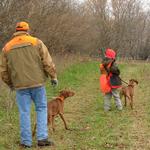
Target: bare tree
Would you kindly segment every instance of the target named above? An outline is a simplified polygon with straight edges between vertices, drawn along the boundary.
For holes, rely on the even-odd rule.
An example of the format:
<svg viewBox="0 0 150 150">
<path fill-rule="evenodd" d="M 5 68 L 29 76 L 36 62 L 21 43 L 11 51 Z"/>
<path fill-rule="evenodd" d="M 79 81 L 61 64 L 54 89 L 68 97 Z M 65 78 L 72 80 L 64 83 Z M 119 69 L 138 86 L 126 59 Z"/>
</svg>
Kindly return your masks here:
<svg viewBox="0 0 150 150">
<path fill-rule="evenodd" d="M 87 0 L 81 5 L 75 0 L 41 0 L 43 1 L 35 0 L 24 0 L 20 1 L 16 0 L 1 0 L 0 3 L 0 39 L 1 37 L 0 45 L 1 49 L 6 42 L 11 36 L 15 30 L 15 26 L 18 21 L 25 21 L 29 22 L 31 29 L 31 34 L 36 36 L 42 39 L 52 53 L 56 53 L 77 52 L 89 54 L 94 52 L 97 53 L 98 48 L 105 48 L 110 47 L 118 51 L 118 55 L 125 57 L 131 57 L 135 59 L 146 59 L 150 54 L 149 50 L 150 46 L 149 42 L 150 32 L 149 26 L 150 24 L 150 9 L 144 10 L 142 4 L 140 0 Z"/>
</svg>

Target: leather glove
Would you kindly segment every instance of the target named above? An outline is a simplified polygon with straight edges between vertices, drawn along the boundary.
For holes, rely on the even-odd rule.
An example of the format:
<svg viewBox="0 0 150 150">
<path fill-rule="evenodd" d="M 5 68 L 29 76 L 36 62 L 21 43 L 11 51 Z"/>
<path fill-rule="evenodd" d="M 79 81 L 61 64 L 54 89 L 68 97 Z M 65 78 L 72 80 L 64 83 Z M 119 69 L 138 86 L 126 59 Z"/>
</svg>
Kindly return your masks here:
<svg viewBox="0 0 150 150">
<path fill-rule="evenodd" d="M 56 79 L 52 79 L 51 82 L 52 87 L 53 86 L 57 86 L 58 84 L 58 80 Z"/>
</svg>

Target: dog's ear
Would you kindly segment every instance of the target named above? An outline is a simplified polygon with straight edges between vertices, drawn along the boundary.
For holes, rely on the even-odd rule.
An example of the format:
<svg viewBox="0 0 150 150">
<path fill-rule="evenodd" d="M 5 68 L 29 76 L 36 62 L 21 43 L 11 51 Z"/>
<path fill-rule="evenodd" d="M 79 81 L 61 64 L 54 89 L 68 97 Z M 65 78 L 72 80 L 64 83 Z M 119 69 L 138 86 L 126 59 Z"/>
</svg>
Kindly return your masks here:
<svg viewBox="0 0 150 150">
<path fill-rule="evenodd" d="M 130 79 L 129 82 L 136 82 L 134 83 L 138 84 L 138 81 L 135 79 Z"/>
<path fill-rule="evenodd" d="M 137 85 L 138 83 L 139 82 L 135 79 L 132 79 L 129 81 L 132 81 L 136 83 Z"/>
<path fill-rule="evenodd" d="M 129 82 L 129 84 L 133 84 L 134 80 L 133 82 L 133 79 L 130 79 Z"/>
<path fill-rule="evenodd" d="M 133 80 L 137 85 L 138 83 L 138 81 L 134 79 Z"/>
</svg>

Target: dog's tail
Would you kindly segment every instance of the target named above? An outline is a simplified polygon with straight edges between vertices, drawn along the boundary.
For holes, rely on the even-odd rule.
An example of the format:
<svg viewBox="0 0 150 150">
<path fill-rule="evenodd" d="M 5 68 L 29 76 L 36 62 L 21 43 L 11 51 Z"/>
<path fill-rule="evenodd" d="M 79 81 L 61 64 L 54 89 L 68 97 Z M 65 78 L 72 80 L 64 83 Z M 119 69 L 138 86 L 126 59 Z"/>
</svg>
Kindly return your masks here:
<svg viewBox="0 0 150 150">
<path fill-rule="evenodd" d="M 36 124 L 35 122 L 34 128 L 32 134 L 33 138 L 35 136 L 36 130 Z"/>
</svg>

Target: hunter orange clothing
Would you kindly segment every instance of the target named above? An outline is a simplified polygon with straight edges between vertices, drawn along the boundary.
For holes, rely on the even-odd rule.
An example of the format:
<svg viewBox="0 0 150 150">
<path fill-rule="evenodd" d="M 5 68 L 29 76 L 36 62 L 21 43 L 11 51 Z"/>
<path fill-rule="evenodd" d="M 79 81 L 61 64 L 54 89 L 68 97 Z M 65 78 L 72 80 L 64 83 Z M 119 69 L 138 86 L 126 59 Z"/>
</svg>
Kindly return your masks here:
<svg viewBox="0 0 150 150">
<path fill-rule="evenodd" d="M 120 88 L 121 86 L 121 80 L 119 76 L 120 72 L 120 71 L 115 63 L 115 60 L 109 58 L 105 58 L 102 63 L 101 65 L 100 63 L 100 69 L 101 73 L 100 80 L 100 88 L 102 92 L 103 93 L 105 94 L 111 92 L 111 89 Z"/>
<path fill-rule="evenodd" d="M 101 92 L 105 94 L 105 93 L 109 93 L 111 91 L 111 87 L 109 82 L 110 78 L 108 75 L 107 71 L 105 69 L 103 64 L 100 64 L 100 67 L 101 75 L 99 79 L 100 81 L 100 86 Z M 111 64 L 107 65 L 110 66 L 110 65 Z"/>
<path fill-rule="evenodd" d="M 37 38 L 30 36 L 27 32 L 23 31 L 16 31 L 18 32 L 14 33 L 13 37 L 4 47 L 2 53 L 2 60 L 0 67 L 2 80 L 10 87 L 12 87 L 12 86 L 16 89 L 22 89 L 36 87 L 43 86 L 45 83 L 48 76 L 52 77 L 50 78 L 53 79 L 57 79 L 55 66 L 49 53 L 47 48 L 42 41 Z"/>
<path fill-rule="evenodd" d="M 15 35 L 14 33 L 14 38 L 7 43 L 3 49 L 4 52 L 7 52 L 13 49 L 13 48 L 21 46 L 22 47 L 24 43 L 24 45 L 31 44 L 34 46 L 35 46 L 39 43 L 37 43 L 37 39 L 33 37 L 28 35 L 29 34 L 20 34 L 20 36 L 16 36 L 16 34 L 18 34 L 17 32 Z"/>
</svg>

